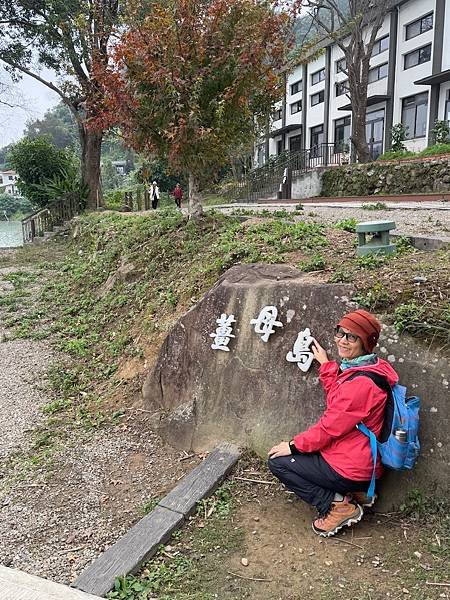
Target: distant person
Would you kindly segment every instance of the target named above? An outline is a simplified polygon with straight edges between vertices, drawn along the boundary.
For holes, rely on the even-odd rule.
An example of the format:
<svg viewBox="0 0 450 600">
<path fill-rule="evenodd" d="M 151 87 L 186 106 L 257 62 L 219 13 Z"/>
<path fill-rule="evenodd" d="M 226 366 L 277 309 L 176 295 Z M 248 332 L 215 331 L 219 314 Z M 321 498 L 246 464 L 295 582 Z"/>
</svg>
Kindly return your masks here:
<svg viewBox="0 0 450 600">
<path fill-rule="evenodd" d="M 177 183 L 173 191 L 172 190 L 172 195 L 174 196 L 177 208 L 181 210 L 181 204 L 183 196 L 183 191 L 179 183 Z"/>
<path fill-rule="evenodd" d="M 160 199 L 160 192 L 156 181 L 153 181 L 150 190 L 150 195 L 152 207 L 155 211 L 157 209 L 158 203 Z"/>
</svg>

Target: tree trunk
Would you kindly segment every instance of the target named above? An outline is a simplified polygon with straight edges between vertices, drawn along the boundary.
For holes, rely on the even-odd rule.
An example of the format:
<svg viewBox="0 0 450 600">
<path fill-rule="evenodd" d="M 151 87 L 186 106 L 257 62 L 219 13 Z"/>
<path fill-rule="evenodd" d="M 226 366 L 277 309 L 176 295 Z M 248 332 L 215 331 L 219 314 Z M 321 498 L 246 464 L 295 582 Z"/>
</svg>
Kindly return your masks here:
<svg viewBox="0 0 450 600">
<path fill-rule="evenodd" d="M 369 162 L 370 156 L 369 148 L 366 137 L 366 106 L 359 106 L 353 111 L 352 118 L 352 141 L 354 145 L 358 162 L 363 163 Z"/>
<path fill-rule="evenodd" d="M 92 210 L 96 210 L 102 205 L 102 195 L 100 179 L 100 161 L 103 132 L 89 130 L 84 123 L 79 125 L 81 152 L 81 175 L 83 183 L 88 187 L 87 209 Z"/>
<path fill-rule="evenodd" d="M 350 55 L 346 57 L 348 68 L 348 74 L 351 103 L 352 117 L 352 132 L 351 139 L 354 149 L 352 153 L 360 163 L 367 163 L 370 159 L 370 155 L 369 148 L 366 137 L 367 88 L 368 86 L 368 74 L 369 66 L 368 59 L 364 58 L 359 58 L 359 48 L 354 48 L 354 52 L 356 56 L 352 65 Z"/>
<path fill-rule="evenodd" d="M 203 209 L 201 204 L 198 198 L 198 181 L 194 174 L 190 171 L 188 180 L 189 188 L 189 202 L 188 206 L 189 216 L 190 219 L 195 219 L 201 217 L 203 214 Z"/>
</svg>

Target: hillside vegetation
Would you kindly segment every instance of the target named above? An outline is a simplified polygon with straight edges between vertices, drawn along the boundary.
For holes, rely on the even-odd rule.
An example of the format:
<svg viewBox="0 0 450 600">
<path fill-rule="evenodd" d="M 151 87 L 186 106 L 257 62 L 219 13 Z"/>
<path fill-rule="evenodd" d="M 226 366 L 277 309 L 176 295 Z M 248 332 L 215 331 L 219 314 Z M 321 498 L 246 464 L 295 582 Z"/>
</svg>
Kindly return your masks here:
<svg viewBox="0 0 450 600">
<path fill-rule="evenodd" d="M 447 270 L 449 251 L 419 252 L 401 238 L 396 254 L 389 258 L 372 256 L 355 258 L 355 236 L 351 220 L 339 222 L 331 229 L 322 224 L 303 220 L 300 212 L 288 215 L 282 211 L 273 215 L 229 216 L 213 213 L 198 221 L 189 221 L 176 211 L 168 210 L 145 216 L 109 213 L 84 215 L 74 225 L 69 251 L 43 293 L 44 309 L 10 317 L 8 324 L 19 337 L 53 335 L 58 347 L 70 357 L 66 369 L 54 374 L 53 383 L 59 397 L 54 412 L 76 405 L 81 415 L 98 414 L 99 399 L 110 395 L 119 384 L 122 400 L 128 388 L 131 396 L 139 389 L 142 373 L 150 368 L 165 335 L 177 318 L 194 305 L 228 268 L 237 263 L 265 262 L 290 264 L 308 273 L 307 277 L 326 282 L 352 283 L 357 289 L 356 300 L 365 308 L 386 314 L 398 329 L 447 346 L 449 341 L 450 319 Z"/>
</svg>

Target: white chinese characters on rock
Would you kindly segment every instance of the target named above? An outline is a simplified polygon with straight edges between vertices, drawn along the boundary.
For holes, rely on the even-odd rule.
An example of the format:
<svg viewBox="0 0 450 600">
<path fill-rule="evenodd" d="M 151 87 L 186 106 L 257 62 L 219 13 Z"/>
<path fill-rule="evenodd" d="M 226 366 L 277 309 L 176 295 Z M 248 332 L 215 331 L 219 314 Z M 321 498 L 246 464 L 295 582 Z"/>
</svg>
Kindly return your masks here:
<svg viewBox="0 0 450 600">
<path fill-rule="evenodd" d="M 278 315 L 278 309 L 274 306 L 264 306 L 261 310 L 257 318 L 251 319 L 250 324 L 255 325 L 254 330 L 257 334 L 262 334 L 261 337 L 262 341 L 267 342 L 271 334 L 274 333 L 274 327 L 283 327 L 283 324 L 279 321 L 276 320 Z"/>
<path fill-rule="evenodd" d="M 285 359 L 289 362 L 296 362 L 299 369 L 303 372 L 307 372 L 311 365 L 314 357 L 310 347 L 311 343 L 314 341 L 309 328 L 306 328 L 299 332 L 292 351 L 288 352 Z"/>
<path fill-rule="evenodd" d="M 231 338 L 235 338 L 235 335 L 232 334 L 232 323 L 236 322 L 233 314 L 229 315 L 222 313 L 220 317 L 215 321 L 218 325 L 215 332 L 210 334 L 210 337 L 214 338 L 214 342 L 211 344 L 211 348 L 215 350 L 222 350 L 228 352 L 231 350 L 228 346 Z"/>
</svg>

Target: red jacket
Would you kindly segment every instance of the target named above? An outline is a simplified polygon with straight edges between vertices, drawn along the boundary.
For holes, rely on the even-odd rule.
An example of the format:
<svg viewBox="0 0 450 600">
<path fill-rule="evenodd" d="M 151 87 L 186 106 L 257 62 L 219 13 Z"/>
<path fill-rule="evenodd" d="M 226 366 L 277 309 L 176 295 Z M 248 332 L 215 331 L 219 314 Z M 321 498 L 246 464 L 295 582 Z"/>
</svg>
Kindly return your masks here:
<svg viewBox="0 0 450 600">
<path fill-rule="evenodd" d="M 367 377 L 360 376 L 346 383 L 349 376 L 360 370 L 377 373 L 385 377 L 391 386 L 398 382 L 398 376 L 389 363 L 382 359 L 378 359 L 376 364 L 350 368 L 340 373 L 338 364 L 333 361 L 322 364 L 319 370 L 320 379 L 326 394 L 326 409 L 318 422 L 306 431 L 295 436 L 294 441 L 296 448 L 302 452 L 319 452 L 328 464 L 343 477 L 356 481 L 371 480 L 373 465 L 369 439 L 355 428 L 361 421 L 378 436 L 382 429 L 386 399 L 386 393 Z M 384 471 L 378 459 L 376 477 L 380 477 Z"/>
<path fill-rule="evenodd" d="M 177 188 L 175 187 L 172 192 L 172 194 L 174 197 L 175 198 L 181 200 L 183 196 L 183 191 L 181 187 Z"/>
</svg>

